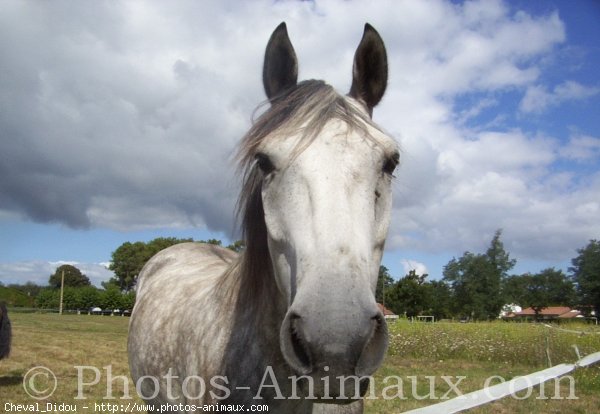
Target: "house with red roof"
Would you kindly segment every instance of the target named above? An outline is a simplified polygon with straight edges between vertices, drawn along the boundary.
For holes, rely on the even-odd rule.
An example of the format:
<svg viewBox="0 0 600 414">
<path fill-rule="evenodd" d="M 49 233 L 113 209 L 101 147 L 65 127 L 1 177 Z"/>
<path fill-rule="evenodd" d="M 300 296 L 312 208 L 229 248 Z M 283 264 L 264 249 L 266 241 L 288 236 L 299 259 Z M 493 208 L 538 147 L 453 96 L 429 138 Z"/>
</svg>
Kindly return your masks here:
<svg viewBox="0 0 600 414">
<path fill-rule="evenodd" d="M 585 318 L 580 311 L 564 306 L 551 306 L 542 309 L 538 315 L 538 319 L 544 321 L 557 321 L 574 320 L 577 318 Z M 533 308 L 529 307 L 517 312 L 512 312 L 505 315 L 504 318 L 510 320 L 535 320 L 536 316 Z"/>
<path fill-rule="evenodd" d="M 385 319 L 394 319 L 392 320 L 398 319 L 398 315 L 397 315 L 389 309 L 382 304 L 378 303 L 377 304 L 377 305 L 379 309 L 383 314 Z"/>
</svg>

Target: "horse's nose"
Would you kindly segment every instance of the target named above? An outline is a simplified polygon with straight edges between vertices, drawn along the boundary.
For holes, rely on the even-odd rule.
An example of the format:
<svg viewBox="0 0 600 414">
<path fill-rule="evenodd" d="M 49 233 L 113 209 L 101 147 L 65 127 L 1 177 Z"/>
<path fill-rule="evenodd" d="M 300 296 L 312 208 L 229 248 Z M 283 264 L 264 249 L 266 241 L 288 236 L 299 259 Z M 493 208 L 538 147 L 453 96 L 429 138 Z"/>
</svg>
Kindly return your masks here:
<svg viewBox="0 0 600 414">
<path fill-rule="evenodd" d="M 356 311 L 332 311 L 325 315 L 319 312 L 291 308 L 283 322 L 280 333 L 281 348 L 284 358 L 297 374 L 311 376 L 318 382 L 324 377 L 330 377 L 337 384 L 339 377 L 368 376 L 376 370 L 382 361 L 387 347 L 387 328 L 382 314 L 374 303 L 368 310 Z M 333 382 L 330 388 L 330 394 L 343 395 L 336 387 Z"/>
</svg>

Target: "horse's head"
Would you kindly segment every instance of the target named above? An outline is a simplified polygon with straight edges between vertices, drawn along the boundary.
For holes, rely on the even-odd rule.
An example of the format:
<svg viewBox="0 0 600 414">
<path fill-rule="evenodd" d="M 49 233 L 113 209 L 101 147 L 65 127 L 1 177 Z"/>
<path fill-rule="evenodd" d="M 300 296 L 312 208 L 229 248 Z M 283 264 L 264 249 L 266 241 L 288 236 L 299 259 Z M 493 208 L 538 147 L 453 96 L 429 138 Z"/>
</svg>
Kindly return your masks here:
<svg viewBox="0 0 600 414">
<path fill-rule="evenodd" d="M 266 49 L 263 76 L 264 86 L 271 106 L 258 120 L 245 138 L 242 155 L 248 166 L 246 177 L 245 224 L 263 231 L 275 279 L 287 310 L 280 332 L 281 350 L 286 361 L 297 374 L 313 379 L 312 394 L 317 398 L 332 397 L 330 402 L 341 403 L 337 396 L 356 397 L 352 381 L 347 381 L 347 390 L 341 389 L 339 377 L 369 376 L 380 365 L 387 347 L 386 324 L 374 296 L 380 263 L 390 220 L 392 174 L 398 163 L 399 155 L 397 144 L 371 122 L 371 112 L 383 95 L 387 81 L 387 61 L 385 47 L 378 33 L 368 24 L 355 55 L 352 86 L 348 96 L 343 96 L 321 81 L 297 82 L 297 59 L 283 23 L 273 33 Z M 366 389 L 363 380 L 361 394 Z"/>
</svg>

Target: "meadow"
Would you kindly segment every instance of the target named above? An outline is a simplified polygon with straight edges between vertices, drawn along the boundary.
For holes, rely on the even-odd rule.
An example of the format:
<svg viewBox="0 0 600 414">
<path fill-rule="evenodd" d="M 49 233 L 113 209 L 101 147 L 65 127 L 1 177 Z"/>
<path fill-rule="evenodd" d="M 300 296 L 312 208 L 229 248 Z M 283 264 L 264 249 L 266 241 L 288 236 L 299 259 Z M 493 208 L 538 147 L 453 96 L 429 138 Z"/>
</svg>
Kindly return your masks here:
<svg viewBox="0 0 600 414">
<path fill-rule="evenodd" d="M 570 325 L 560 327 L 592 333 L 583 335 L 545 327 L 540 324 L 495 322 L 491 323 L 413 323 L 399 321 L 390 325 L 390 349 L 383 365 L 373 378 L 373 387 L 366 398 L 366 413 L 398 413 L 437 402 L 482 388 L 488 380 L 493 384 L 564 362 L 572 363 L 578 359 L 574 345 L 583 356 L 600 350 L 600 328 L 592 325 Z M 124 317 L 27 313 L 12 312 L 13 337 L 13 351 L 9 359 L 0 361 L 0 411 L 24 412 L 13 407 L 38 403 L 39 409 L 50 407 L 61 413 L 70 408 L 77 408 L 77 412 L 106 412 L 110 408 L 120 411 L 129 405 L 129 412 L 142 412 L 131 408 L 133 403 L 141 403 L 128 376 L 126 344 L 129 319 Z M 569 379 L 535 388 L 470 411 L 476 413 L 583 413 L 600 412 L 600 365 L 576 370 Z M 54 383 L 50 373 L 35 367 L 47 367 L 56 377 L 56 388 L 49 398 L 36 400 L 52 390 Z"/>
</svg>

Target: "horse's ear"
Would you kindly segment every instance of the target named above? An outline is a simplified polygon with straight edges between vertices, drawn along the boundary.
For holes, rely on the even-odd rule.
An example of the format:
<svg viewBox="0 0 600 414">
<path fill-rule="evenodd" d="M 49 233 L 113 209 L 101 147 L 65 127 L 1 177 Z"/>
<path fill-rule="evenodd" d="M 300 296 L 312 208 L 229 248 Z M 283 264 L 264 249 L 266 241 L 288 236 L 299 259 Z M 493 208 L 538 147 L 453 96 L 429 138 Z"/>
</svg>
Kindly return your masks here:
<svg viewBox="0 0 600 414">
<path fill-rule="evenodd" d="M 295 52 L 288 35 L 285 22 L 282 22 L 273 32 L 266 47 L 263 70 L 263 84 L 267 97 L 271 100 L 286 90 L 296 85 L 298 73 L 297 60 Z"/>
<path fill-rule="evenodd" d="M 377 31 L 368 23 L 365 24 L 364 33 L 360 43 L 355 53 L 353 67 L 353 77 L 352 84 L 349 95 L 363 102 L 367 107 L 370 114 L 372 114 L 372 110 L 379 102 L 383 96 L 386 90 L 388 74 L 387 55 L 384 43 Z"/>
</svg>

